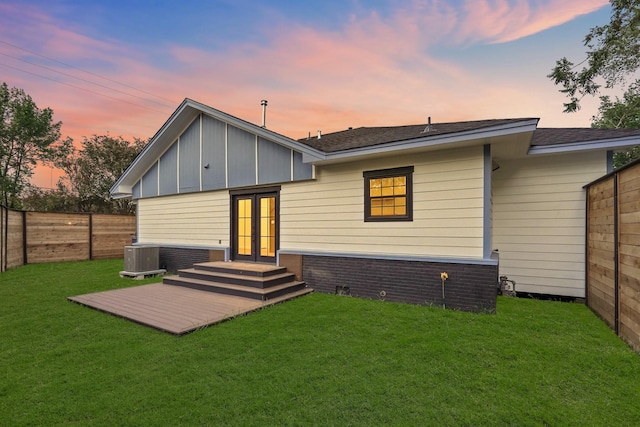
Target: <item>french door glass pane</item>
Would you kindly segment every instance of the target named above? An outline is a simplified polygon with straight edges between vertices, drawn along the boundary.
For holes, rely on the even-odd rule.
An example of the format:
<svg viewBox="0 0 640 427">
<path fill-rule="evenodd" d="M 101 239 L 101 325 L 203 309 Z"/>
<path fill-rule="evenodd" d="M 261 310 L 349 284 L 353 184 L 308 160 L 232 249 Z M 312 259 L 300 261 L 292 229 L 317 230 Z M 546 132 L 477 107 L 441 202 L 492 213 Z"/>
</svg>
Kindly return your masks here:
<svg viewBox="0 0 640 427">
<path fill-rule="evenodd" d="M 238 199 L 238 237 L 238 255 L 251 255 L 252 221 L 252 199 Z"/>
<path fill-rule="evenodd" d="M 276 208 L 275 197 L 260 197 L 260 256 L 264 256 L 275 257 L 276 220 L 275 213 Z"/>
</svg>

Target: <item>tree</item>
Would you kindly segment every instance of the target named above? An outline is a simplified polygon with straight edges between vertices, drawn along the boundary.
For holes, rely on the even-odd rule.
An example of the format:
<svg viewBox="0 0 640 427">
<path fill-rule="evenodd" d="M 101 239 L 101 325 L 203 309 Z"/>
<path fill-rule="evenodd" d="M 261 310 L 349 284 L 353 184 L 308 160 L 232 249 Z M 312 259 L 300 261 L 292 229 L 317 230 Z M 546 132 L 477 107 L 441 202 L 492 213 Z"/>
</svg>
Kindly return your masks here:
<svg viewBox="0 0 640 427">
<path fill-rule="evenodd" d="M 21 197 L 22 209 L 30 211 L 49 212 L 77 212 L 78 201 L 77 196 L 73 194 L 63 185 L 59 183 L 55 189 L 45 190 L 33 185 L 27 187 Z"/>
<path fill-rule="evenodd" d="M 61 122 L 53 122 L 53 111 L 49 108 L 39 109 L 31 97 L 22 90 L 14 87 L 9 89 L 6 83 L 1 83 L 0 88 L 0 192 L 1 203 L 10 208 L 19 207 L 19 197 L 27 184 L 29 178 L 38 162 L 48 163 L 54 160 L 58 154 L 64 153 L 69 146 L 71 140 L 59 141 Z"/>
<path fill-rule="evenodd" d="M 548 76 L 557 85 L 564 86 L 560 91 L 569 97 L 569 102 L 564 104 L 565 112 L 576 112 L 580 107 L 580 101 L 585 95 L 597 95 L 603 85 L 598 81 L 604 81 L 605 88 L 609 89 L 619 85 L 625 85 L 628 78 L 633 76 L 640 66 L 640 0 L 611 0 L 612 13 L 609 24 L 592 28 L 585 38 L 584 43 L 588 50 L 586 59 L 577 65 L 564 57 L 556 62 L 556 66 Z M 579 71 L 575 68 L 586 63 Z"/>
<path fill-rule="evenodd" d="M 616 97 L 616 100 L 612 102 L 608 96 L 600 96 L 601 103 L 598 111 L 598 115 L 592 118 L 592 127 L 601 128 L 617 128 L 640 129 L 640 87 L 637 83 L 633 83 L 624 94 L 622 99 Z M 629 149 L 614 153 L 613 165 L 616 169 L 640 157 L 640 146 L 636 146 Z"/>
<path fill-rule="evenodd" d="M 108 135 L 94 135 L 90 138 L 84 138 L 79 149 L 72 147 L 66 156 L 57 160 L 56 165 L 66 173 L 59 182 L 59 187 L 63 186 L 69 189 L 77 198 L 77 206 L 75 210 L 79 212 L 110 213 L 129 214 L 134 212 L 134 207 L 129 199 L 114 200 L 110 199 L 110 188 L 145 146 L 146 142 L 136 138 L 132 143 L 120 137 L 112 137 Z"/>
<path fill-rule="evenodd" d="M 557 61 L 552 73 L 546 76 L 564 88 L 559 90 L 570 98 L 564 105 L 564 112 L 574 112 L 580 109 L 580 102 L 583 97 L 600 93 L 603 81 L 606 90 L 619 86 L 626 87 L 623 97 L 612 101 L 608 95 L 600 96 L 600 103 L 597 116 L 592 117 L 592 126 L 599 128 L 640 128 L 640 78 L 627 85 L 628 79 L 635 77 L 640 66 L 640 0 L 611 0 L 612 13 L 609 24 L 592 28 L 583 41 L 588 50 L 586 59 L 579 64 L 575 65 L 565 57 Z M 640 147 L 636 146 L 628 150 L 614 153 L 614 167 L 617 168 L 640 156 Z M 586 62 L 580 71 L 575 69 Z"/>
<path fill-rule="evenodd" d="M 609 96 L 600 96 L 601 102 L 598 111 L 598 115 L 592 117 L 592 126 L 598 128 L 615 128 L 640 129 L 640 85 L 637 83 L 633 83 L 624 94 L 621 100 L 618 96 L 613 103 Z"/>
</svg>

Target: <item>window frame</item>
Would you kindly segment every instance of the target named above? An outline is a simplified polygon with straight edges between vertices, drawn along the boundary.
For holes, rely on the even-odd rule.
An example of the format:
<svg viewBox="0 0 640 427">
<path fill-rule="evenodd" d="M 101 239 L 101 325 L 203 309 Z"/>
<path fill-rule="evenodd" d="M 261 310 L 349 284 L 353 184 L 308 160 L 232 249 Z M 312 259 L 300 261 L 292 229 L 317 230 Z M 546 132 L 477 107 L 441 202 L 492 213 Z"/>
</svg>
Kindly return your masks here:
<svg viewBox="0 0 640 427">
<path fill-rule="evenodd" d="M 413 166 L 404 167 L 367 171 L 363 171 L 364 185 L 364 222 L 383 222 L 406 221 L 413 221 L 413 181 L 412 177 L 414 170 Z M 372 197 L 370 194 L 370 179 L 402 177 L 405 177 L 406 183 L 406 213 L 403 215 L 387 215 L 375 216 L 371 215 L 371 203 Z"/>
</svg>

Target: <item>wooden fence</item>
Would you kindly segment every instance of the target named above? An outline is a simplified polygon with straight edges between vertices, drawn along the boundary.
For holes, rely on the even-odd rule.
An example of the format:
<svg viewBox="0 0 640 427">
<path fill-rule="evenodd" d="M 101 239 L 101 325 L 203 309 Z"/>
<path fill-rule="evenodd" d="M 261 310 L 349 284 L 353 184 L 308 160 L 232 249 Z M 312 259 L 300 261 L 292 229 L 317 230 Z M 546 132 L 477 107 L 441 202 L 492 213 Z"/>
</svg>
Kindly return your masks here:
<svg viewBox="0 0 640 427">
<path fill-rule="evenodd" d="M 640 161 L 636 161 L 588 185 L 587 210 L 587 304 L 597 314 L 623 339 L 635 350 L 640 352 Z"/>
<path fill-rule="evenodd" d="M 118 258 L 123 257 L 124 246 L 131 244 L 131 237 L 136 231 L 136 220 L 134 216 L 78 213 L 80 214 L 16 211 L 0 207 L 0 271 L 31 263 L 40 263 L 95 259 Z"/>
</svg>

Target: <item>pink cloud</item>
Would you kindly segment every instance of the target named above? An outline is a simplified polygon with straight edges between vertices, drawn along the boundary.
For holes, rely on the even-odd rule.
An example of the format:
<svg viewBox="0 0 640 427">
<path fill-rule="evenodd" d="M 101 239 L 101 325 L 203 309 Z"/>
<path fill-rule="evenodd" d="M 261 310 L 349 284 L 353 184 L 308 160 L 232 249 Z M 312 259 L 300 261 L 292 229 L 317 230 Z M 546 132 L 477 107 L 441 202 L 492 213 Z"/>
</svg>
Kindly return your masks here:
<svg viewBox="0 0 640 427">
<path fill-rule="evenodd" d="M 497 43 L 509 42 L 524 37 L 529 36 L 572 20 L 579 16 L 591 13 L 609 4 L 608 0 L 570 0 L 562 1 L 546 0 L 534 2 L 522 0 L 481 0 L 465 2 L 465 11 L 464 18 L 459 21 L 459 40 L 472 40 L 477 39 Z"/>
</svg>

